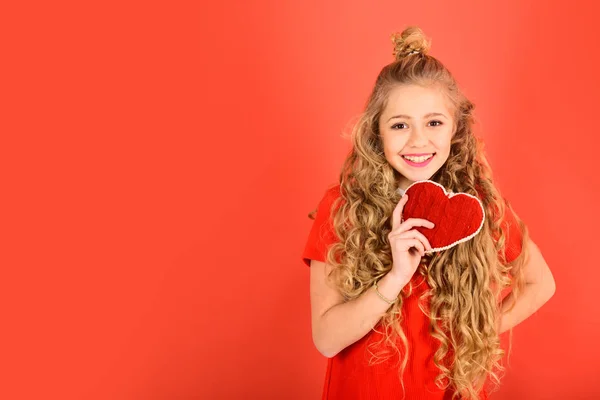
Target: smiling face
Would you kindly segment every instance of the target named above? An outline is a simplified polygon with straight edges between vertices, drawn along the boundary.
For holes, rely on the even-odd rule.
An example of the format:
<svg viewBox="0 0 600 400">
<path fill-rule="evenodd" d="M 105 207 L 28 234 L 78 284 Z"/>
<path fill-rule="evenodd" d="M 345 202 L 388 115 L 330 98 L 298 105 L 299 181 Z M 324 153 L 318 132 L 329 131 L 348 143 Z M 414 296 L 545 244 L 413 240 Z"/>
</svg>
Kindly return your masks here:
<svg viewBox="0 0 600 400">
<path fill-rule="evenodd" d="M 415 181 L 429 179 L 439 170 L 449 157 L 451 140 L 454 133 L 454 118 L 447 99 L 438 88 L 429 88 L 416 85 L 396 86 L 390 93 L 386 107 L 380 117 L 379 122 L 379 131 L 382 138 L 385 156 L 390 165 L 401 174 L 398 183 L 400 188 L 405 189 Z"/>
</svg>

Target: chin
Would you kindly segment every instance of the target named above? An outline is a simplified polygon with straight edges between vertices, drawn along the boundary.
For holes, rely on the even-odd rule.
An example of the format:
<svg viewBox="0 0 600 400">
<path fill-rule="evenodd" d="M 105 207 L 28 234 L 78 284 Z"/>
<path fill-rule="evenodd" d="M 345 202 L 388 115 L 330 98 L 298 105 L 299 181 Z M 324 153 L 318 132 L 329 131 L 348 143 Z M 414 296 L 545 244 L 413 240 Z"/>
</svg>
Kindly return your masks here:
<svg viewBox="0 0 600 400">
<path fill-rule="evenodd" d="M 429 180 L 436 174 L 439 169 L 439 168 L 432 172 L 429 171 L 421 173 L 407 172 L 399 171 L 400 174 L 408 180 L 412 182 L 427 180 Z"/>
<path fill-rule="evenodd" d="M 405 170 L 407 169 L 401 170 L 399 170 L 402 175 L 408 178 L 408 177 L 412 177 L 417 178 L 418 176 L 421 180 L 423 179 L 427 179 L 435 174 L 439 169 L 440 168 L 435 168 L 431 167 L 433 168 L 426 168 L 425 167 L 423 171 Z"/>
</svg>

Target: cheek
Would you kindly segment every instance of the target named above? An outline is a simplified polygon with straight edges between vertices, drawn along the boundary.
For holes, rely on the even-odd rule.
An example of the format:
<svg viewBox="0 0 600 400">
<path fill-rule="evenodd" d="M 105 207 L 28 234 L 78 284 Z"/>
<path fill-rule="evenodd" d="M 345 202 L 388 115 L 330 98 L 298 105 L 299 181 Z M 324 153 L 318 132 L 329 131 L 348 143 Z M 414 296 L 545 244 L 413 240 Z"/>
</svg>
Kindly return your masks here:
<svg viewBox="0 0 600 400">
<path fill-rule="evenodd" d="M 390 151 L 396 152 L 402 149 L 406 143 L 406 139 L 398 135 L 389 135 L 386 137 L 384 137 L 383 142 L 384 146 Z"/>
<path fill-rule="evenodd" d="M 451 137 L 452 136 L 448 135 L 447 136 L 435 138 L 437 139 L 433 141 L 435 145 L 438 150 L 445 153 L 449 153 L 451 145 Z"/>
<path fill-rule="evenodd" d="M 394 147 L 395 147 L 394 142 L 395 141 L 390 138 L 391 137 L 385 136 L 382 139 L 383 149 L 384 147 L 384 152 L 387 154 L 393 151 Z"/>
</svg>

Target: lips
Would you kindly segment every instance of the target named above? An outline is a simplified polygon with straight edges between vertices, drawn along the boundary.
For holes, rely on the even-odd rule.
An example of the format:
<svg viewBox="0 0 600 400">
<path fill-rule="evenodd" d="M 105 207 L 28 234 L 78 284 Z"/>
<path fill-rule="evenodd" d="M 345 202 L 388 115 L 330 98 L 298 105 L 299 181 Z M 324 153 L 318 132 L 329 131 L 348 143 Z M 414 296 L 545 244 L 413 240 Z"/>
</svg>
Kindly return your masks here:
<svg viewBox="0 0 600 400">
<path fill-rule="evenodd" d="M 404 158 L 409 157 L 413 157 L 411 158 L 418 157 L 427 157 L 435 155 L 435 153 L 422 153 L 418 154 L 404 154 L 400 156 Z"/>
<path fill-rule="evenodd" d="M 420 162 L 412 161 L 408 159 L 403 155 L 402 156 L 403 160 L 409 165 L 413 167 L 424 167 L 428 165 L 434 158 L 436 154 L 434 153 L 429 153 L 430 157 Z"/>
</svg>

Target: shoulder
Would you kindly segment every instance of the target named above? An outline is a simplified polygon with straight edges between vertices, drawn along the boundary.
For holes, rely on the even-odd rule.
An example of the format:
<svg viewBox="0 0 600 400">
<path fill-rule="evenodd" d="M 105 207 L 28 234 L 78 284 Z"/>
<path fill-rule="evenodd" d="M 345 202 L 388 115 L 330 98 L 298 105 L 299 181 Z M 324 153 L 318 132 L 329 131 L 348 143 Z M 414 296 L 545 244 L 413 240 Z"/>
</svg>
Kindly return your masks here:
<svg viewBox="0 0 600 400">
<path fill-rule="evenodd" d="M 521 253 L 523 249 L 523 243 L 527 229 L 525 222 L 517 215 L 510 202 L 507 198 L 503 197 L 501 200 L 504 211 L 500 220 L 499 221 L 499 226 L 505 238 L 503 250 L 505 256 L 503 257 L 505 263 L 512 263 Z M 500 235 L 500 231 L 495 231 L 493 235 L 494 241 L 498 241 Z M 494 211 L 499 212 L 499 210 Z"/>
<path fill-rule="evenodd" d="M 341 184 L 337 183 L 333 183 L 335 184 L 330 184 L 327 188 L 325 194 L 329 197 L 334 199 L 340 197 L 341 195 Z"/>
<path fill-rule="evenodd" d="M 309 235 L 302 258 L 305 264 L 310 266 L 310 260 L 325 261 L 327 256 L 327 252 L 330 245 L 338 241 L 333 224 L 333 220 L 331 215 L 335 199 L 339 198 L 340 192 L 340 184 L 334 184 L 327 187 L 316 209 L 308 216 L 314 220 Z"/>
<path fill-rule="evenodd" d="M 338 182 L 334 184 L 330 184 L 326 189 L 324 193 L 320 202 L 320 208 L 327 207 L 328 210 L 330 210 L 335 200 L 341 197 L 341 186 Z"/>
</svg>

